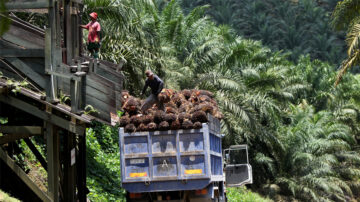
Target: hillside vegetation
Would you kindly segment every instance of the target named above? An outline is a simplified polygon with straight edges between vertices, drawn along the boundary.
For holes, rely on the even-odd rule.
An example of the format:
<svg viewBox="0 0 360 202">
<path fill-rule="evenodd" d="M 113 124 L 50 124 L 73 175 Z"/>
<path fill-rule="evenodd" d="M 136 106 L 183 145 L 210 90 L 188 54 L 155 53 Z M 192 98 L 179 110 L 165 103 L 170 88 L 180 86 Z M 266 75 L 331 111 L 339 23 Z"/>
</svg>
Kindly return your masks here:
<svg viewBox="0 0 360 202">
<path fill-rule="evenodd" d="M 343 51 L 341 37 L 332 31 L 325 18 L 329 14 L 322 8 L 316 7 L 313 1 L 298 1 L 302 9 L 318 9 L 318 20 L 325 19 L 322 26 L 316 21 L 310 29 L 323 28 L 326 40 L 331 39 L 338 41 L 322 52 L 315 48 L 304 51 L 310 42 L 308 38 L 302 36 L 295 39 L 305 44 L 297 47 L 298 52 L 294 51 L 284 54 L 289 49 L 278 42 L 277 46 L 265 47 L 262 42 L 245 38 L 258 31 L 238 32 L 237 28 L 215 22 L 210 15 L 208 6 L 195 7 L 184 11 L 179 1 L 152 1 L 140 0 L 134 1 L 86 0 L 86 12 L 97 11 L 106 34 L 103 41 L 101 52 L 102 58 L 118 62 L 124 58 L 127 62 L 122 70 L 126 76 L 125 89 L 138 96 L 144 81 L 144 70 L 151 69 L 164 79 L 167 87 L 175 89 L 198 88 L 212 91 L 224 116 L 221 125 L 225 135 L 224 146 L 247 143 L 250 149 L 250 160 L 253 167 L 254 183 L 250 188 L 270 197 L 282 196 L 303 201 L 341 201 L 359 198 L 360 157 L 358 149 L 359 133 L 359 77 L 351 74 L 345 75 L 341 83 L 335 88 L 336 71 L 332 63 L 341 63 Z M 291 11 L 299 13 L 299 21 L 292 19 L 291 23 L 303 26 L 303 18 L 315 19 L 310 16 L 300 16 L 301 10 L 285 1 L 271 1 L 278 2 L 265 7 L 284 10 L 285 14 Z M 250 7 L 261 1 L 241 1 L 245 6 Z M 309 37 L 321 37 L 317 31 L 304 34 Z M 89 173 L 89 181 L 104 174 Z M 116 144 L 117 133 L 107 140 Z M 105 155 L 113 155 L 116 151 L 108 151 L 105 145 Z M 268 23 L 282 24 L 273 18 Z M 102 140 L 104 133 L 93 134 Z M 108 171 L 109 177 L 121 174 Z M 274 193 L 266 187 L 278 187 Z M 116 190 L 115 197 L 123 194 Z M 300 27 L 292 31 L 298 34 Z M 93 189 L 96 194 L 101 195 L 100 191 Z M 100 145 L 109 143 L 98 141 Z M 243 22 L 251 22 L 243 18 Z"/>
</svg>

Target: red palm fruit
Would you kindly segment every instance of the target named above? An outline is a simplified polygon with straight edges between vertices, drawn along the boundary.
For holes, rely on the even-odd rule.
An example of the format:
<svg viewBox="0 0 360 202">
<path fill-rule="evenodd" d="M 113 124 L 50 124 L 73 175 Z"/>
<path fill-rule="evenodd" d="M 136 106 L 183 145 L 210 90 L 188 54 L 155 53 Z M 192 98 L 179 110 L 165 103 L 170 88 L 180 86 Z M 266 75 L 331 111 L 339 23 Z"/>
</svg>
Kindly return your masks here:
<svg viewBox="0 0 360 202">
<path fill-rule="evenodd" d="M 172 100 L 177 107 L 181 107 L 179 106 L 186 101 L 186 99 L 184 95 L 180 93 L 175 94 L 172 98 Z"/>
<path fill-rule="evenodd" d="M 165 110 L 167 114 L 176 114 L 177 112 L 177 110 L 175 108 L 171 107 L 166 107 L 166 110 Z"/>
<path fill-rule="evenodd" d="M 125 131 L 125 132 L 130 133 L 137 131 L 136 130 L 136 128 L 134 124 L 128 124 L 127 126 L 126 124 Z"/>
<path fill-rule="evenodd" d="M 218 110 L 214 110 L 213 112 L 213 116 L 218 119 L 220 120 L 223 119 L 223 114 Z"/>
<path fill-rule="evenodd" d="M 165 93 L 161 92 L 158 96 L 158 100 L 163 103 L 168 103 L 170 101 L 170 97 Z"/>
<path fill-rule="evenodd" d="M 198 102 L 198 96 L 194 93 L 193 93 L 190 98 L 189 101 L 193 104 L 199 103 Z"/>
<path fill-rule="evenodd" d="M 147 129 L 147 125 L 146 125 L 143 123 L 142 123 L 137 127 L 137 131 L 146 131 Z"/>
<path fill-rule="evenodd" d="M 211 98 L 209 96 L 205 95 L 201 95 L 197 97 L 199 98 L 198 99 L 200 103 L 207 102 L 211 102 Z"/>
<path fill-rule="evenodd" d="M 188 120 L 190 119 L 185 119 L 182 124 L 182 128 L 187 129 L 192 129 L 193 128 L 193 124 L 192 121 Z"/>
<path fill-rule="evenodd" d="M 173 108 L 177 108 L 177 106 L 171 99 L 171 101 L 167 103 L 163 106 L 167 107 L 165 108 L 169 107 Z"/>
<path fill-rule="evenodd" d="M 125 103 L 123 107 L 126 111 L 131 112 L 133 112 L 137 111 L 140 107 L 140 100 L 131 96 Z"/>
<path fill-rule="evenodd" d="M 170 128 L 169 123 L 166 121 L 162 121 L 159 125 L 159 129 L 162 130 L 169 130 Z"/>
<path fill-rule="evenodd" d="M 191 91 L 186 89 L 184 89 L 184 91 L 183 89 L 181 93 L 184 95 L 185 99 L 187 99 L 188 100 L 191 96 Z"/>
<path fill-rule="evenodd" d="M 197 121 L 197 123 L 196 121 L 193 125 L 194 129 L 198 129 L 202 128 L 202 123 Z"/>
<path fill-rule="evenodd" d="M 215 99 L 211 99 L 210 102 L 214 107 L 217 107 L 217 103 Z"/>
<path fill-rule="evenodd" d="M 159 123 L 163 121 L 164 121 L 165 114 L 166 113 L 160 110 L 156 110 L 158 111 L 155 111 L 154 116 L 154 122 L 158 124 Z"/>
<path fill-rule="evenodd" d="M 177 119 L 171 123 L 171 128 L 172 130 L 176 130 L 180 129 L 181 125 L 180 121 Z"/>
<path fill-rule="evenodd" d="M 122 116 L 119 121 L 119 123 L 120 127 L 124 127 L 128 124 L 130 123 L 130 119 L 129 116 Z"/>
<path fill-rule="evenodd" d="M 127 90 L 123 90 L 121 93 L 121 104 L 124 105 L 124 104 L 128 99 L 130 96 L 129 92 Z"/>
<path fill-rule="evenodd" d="M 166 121 L 170 124 L 177 119 L 177 116 L 174 114 L 166 114 L 164 120 L 165 118 L 165 122 Z"/>
<path fill-rule="evenodd" d="M 134 115 L 135 116 L 131 116 L 130 120 L 132 124 L 134 124 L 136 126 L 140 125 L 142 123 L 143 117 L 142 116 Z"/>
<path fill-rule="evenodd" d="M 147 127 L 149 131 L 153 131 L 157 129 L 157 124 L 153 122 L 152 122 L 148 124 Z"/>
<path fill-rule="evenodd" d="M 211 92 L 206 90 L 199 90 L 199 94 L 201 95 L 205 95 L 211 98 L 215 97 L 213 96 L 215 95 Z"/>
<path fill-rule="evenodd" d="M 203 123 L 208 121 L 207 117 L 205 112 L 201 111 L 197 111 L 192 114 L 192 119 L 190 119 L 194 122 L 198 122 L 196 121 L 201 122 Z"/>
<path fill-rule="evenodd" d="M 148 124 L 151 122 L 153 122 L 153 116 L 151 115 L 144 115 L 143 118 L 142 122 L 147 125 Z"/>
<path fill-rule="evenodd" d="M 185 102 L 187 103 L 184 103 L 180 106 L 179 111 L 184 112 L 182 111 L 189 112 L 193 109 L 193 107 L 194 105 L 189 102 Z"/>
<path fill-rule="evenodd" d="M 190 119 L 191 117 L 191 115 L 186 113 L 180 113 L 178 116 L 178 121 L 179 119 L 180 123 L 184 123 L 182 122 L 186 119 Z"/>
<path fill-rule="evenodd" d="M 213 112 L 214 108 L 212 104 L 208 102 L 204 102 L 206 103 L 203 103 L 199 105 L 200 109 L 206 113 L 210 113 L 211 114 Z"/>
</svg>

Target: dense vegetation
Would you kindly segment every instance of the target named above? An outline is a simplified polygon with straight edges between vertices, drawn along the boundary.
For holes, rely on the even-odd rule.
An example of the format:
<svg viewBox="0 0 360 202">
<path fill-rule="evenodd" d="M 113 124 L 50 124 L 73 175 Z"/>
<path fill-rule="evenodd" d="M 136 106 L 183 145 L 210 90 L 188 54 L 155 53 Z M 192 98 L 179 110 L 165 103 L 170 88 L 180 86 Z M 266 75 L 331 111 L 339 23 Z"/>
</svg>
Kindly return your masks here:
<svg viewBox="0 0 360 202">
<path fill-rule="evenodd" d="M 295 62 L 301 55 L 309 53 L 311 58 L 324 60 L 338 65 L 345 56 L 345 46 L 343 34 L 334 32 L 330 24 L 330 16 L 338 0 L 323 0 L 319 1 L 309 0 L 245 0 L 241 1 L 233 0 L 182 0 L 181 3 L 185 10 L 192 10 L 195 6 L 208 5 L 210 6 L 206 13 L 219 24 L 223 24 L 230 25 L 239 35 L 256 40 L 261 40 L 263 44 L 269 47 L 273 50 L 282 50 L 291 52 L 289 58 Z"/>
<path fill-rule="evenodd" d="M 208 6 L 195 7 L 184 11 L 179 1 L 153 1 L 139 0 L 135 1 L 87 0 L 85 12 L 96 11 L 101 17 L 101 23 L 106 34 L 102 44 L 101 57 L 116 62 L 123 60 L 127 62 L 123 70 L 127 79 L 124 87 L 133 94 L 138 95 L 144 80 L 144 70 L 149 68 L 165 79 L 166 87 L 175 89 L 194 88 L 208 89 L 213 92 L 225 117 L 222 121 L 222 129 L 225 134 L 224 145 L 247 143 L 250 148 L 251 163 L 253 167 L 254 183 L 250 188 L 271 197 L 280 196 L 308 201 L 319 201 L 328 200 L 341 201 L 359 197 L 360 157 L 358 149 L 359 133 L 359 77 L 352 75 L 346 75 L 337 87 L 333 87 L 336 77 L 335 66 L 330 64 L 341 62 L 344 51 L 339 35 L 332 31 L 329 24 L 329 9 L 335 7 L 332 1 L 327 11 L 315 5 L 313 1 L 298 1 L 299 6 L 281 1 L 242 1 L 242 9 L 257 9 L 259 16 L 253 18 L 260 20 L 266 18 L 269 24 L 273 23 L 273 29 L 281 28 L 295 34 L 301 33 L 299 37 L 289 36 L 295 44 L 287 46 L 284 37 L 287 33 L 267 34 L 275 38 L 267 41 L 254 35 L 260 34 L 259 30 L 236 28 L 235 24 L 229 23 L 233 28 L 218 21 L 209 10 Z M 252 11 L 248 11 L 248 18 L 223 18 L 243 20 L 242 26 L 249 27 L 250 22 L 265 30 L 264 23 L 249 20 Z M 309 46 L 316 41 L 310 37 L 322 37 L 329 45 Z M 280 22 L 280 15 L 284 15 L 282 19 L 295 23 L 293 27 L 285 27 L 285 23 Z M 264 47 L 261 42 L 246 39 L 246 37 L 260 39 L 271 48 Z M 284 13 L 277 12 L 275 18 L 269 18 L 275 9 L 282 9 Z M 299 19 L 289 19 L 292 13 L 286 12 L 296 12 Z M 303 23 L 303 19 L 316 19 L 311 24 Z M 103 175 L 90 173 L 89 180 Z M 278 187 L 275 194 L 266 187 Z M 219 11 L 220 14 L 232 14 L 235 12 Z M 269 8 L 263 15 L 261 8 Z M 275 50 L 291 51 L 285 54 Z M 308 8 L 306 15 L 299 14 Z M 103 151 L 110 155 L 115 151 Z M 228 1 L 211 1 L 224 3 Z M 312 30 L 308 34 L 304 30 Z M 212 18 L 216 19 L 219 23 L 214 22 Z M 241 15 L 247 14 L 241 10 Z M 116 139 L 116 133 L 111 136 Z M 122 193 L 112 193 L 116 196 Z"/>
</svg>

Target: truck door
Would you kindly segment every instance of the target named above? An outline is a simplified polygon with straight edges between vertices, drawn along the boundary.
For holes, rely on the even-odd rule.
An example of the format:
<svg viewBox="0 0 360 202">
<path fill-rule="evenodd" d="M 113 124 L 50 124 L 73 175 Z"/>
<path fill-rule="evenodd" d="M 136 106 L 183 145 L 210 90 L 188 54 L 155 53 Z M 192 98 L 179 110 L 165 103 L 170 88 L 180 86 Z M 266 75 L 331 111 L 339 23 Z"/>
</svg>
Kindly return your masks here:
<svg viewBox="0 0 360 202">
<path fill-rule="evenodd" d="M 226 186 L 230 187 L 234 187 L 241 186 L 245 184 L 252 184 L 252 168 L 250 164 L 249 165 L 248 154 L 248 150 L 247 145 L 234 145 L 229 148 L 230 149 L 225 149 L 223 155 L 224 155 L 225 165 L 225 174 Z"/>
</svg>

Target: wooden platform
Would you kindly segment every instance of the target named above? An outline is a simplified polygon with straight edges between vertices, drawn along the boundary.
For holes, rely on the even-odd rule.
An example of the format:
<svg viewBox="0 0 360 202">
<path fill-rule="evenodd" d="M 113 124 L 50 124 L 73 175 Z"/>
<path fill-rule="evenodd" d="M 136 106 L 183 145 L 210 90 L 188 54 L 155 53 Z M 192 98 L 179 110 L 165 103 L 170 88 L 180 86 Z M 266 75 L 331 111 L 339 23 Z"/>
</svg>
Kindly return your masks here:
<svg viewBox="0 0 360 202">
<path fill-rule="evenodd" d="M 77 56 L 73 58 L 69 64 L 65 64 L 63 59 L 59 56 L 67 54 L 65 52 L 57 54 L 61 65 L 52 69 L 46 67 L 45 31 L 13 16 L 12 23 L 8 32 L 6 32 L 0 40 L 0 58 L 5 58 L 0 60 L 0 70 L 5 76 L 21 81 L 25 79 L 33 84 L 41 90 L 45 92 L 48 85 L 50 77 L 54 76 L 56 90 L 55 94 L 59 97 L 60 93 L 71 96 L 71 80 L 75 81 L 73 85 L 81 85 L 78 95 L 81 100 L 79 104 L 79 110 L 83 110 L 89 104 L 99 112 L 93 115 L 110 124 L 114 125 L 117 120 L 111 119 L 111 114 L 116 114 L 116 110 L 121 108 L 121 98 L 120 94 L 122 89 L 123 77 L 121 70 L 122 64 L 117 65 L 107 61 L 98 60 L 96 63 L 92 58 L 84 56 Z M 83 72 L 83 76 L 78 76 L 75 72 Z"/>
<path fill-rule="evenodd" d="M 116 111 L 121 108 L 121 93 L 124 77 L 120 71 L 124 62 L 116 64 L 106 61 L 98 60 L 85 56 L 82 42 L 83 38 L 80 26 L 81 20 L 82 0 L 8 0 L 5 6 L 11 11 L 19 11 L 47 13 L 47 27 L 43 29 L 23 21 L 15 16 L 10 15 L 11 23 L 10 29 L 0 38 L 0 71 L 3 75 L 0 79 L 0 116 L 9 118 L 10 122 L 6 126 L 2 126 L 0 130 L 3 134 L 0 138 L 0 164 L 5 164 L 43 201 L 78 201 L 83 202 L 87 201 L 86 174 L 86 129 L 95 120 L 110 125 L 115 125 L 118 119 Z M 3 144 L 11 144 L 20 139 L 24 140 L 37 159 L 47 171 L 48 177 L 47 194 L 40 190 L 14 163 L 9 151 L 4 150 Z M 30 140 L 31 136 L 43 136 L 46 143 L 46 157 L 42 156 Z M 11 80 L 16 82 L 26 81 L 30 84 L 26 87 L 18 87 L 15 92 L 11 92 L 17 87 L 7 81 Z M 83 114 L 85 107 L 89 105 L 98 112 L 90 115 Z M 0 172 L 0 187 L 2 177 L 6 177 L 6 173 Z M 19 117 L 27 117 L 21 122 Z M 67 102 L 68 106 L 60 101 Z"/>
</svg>

